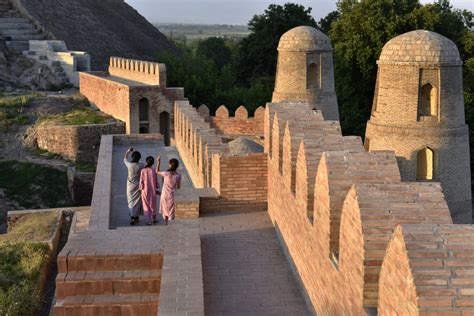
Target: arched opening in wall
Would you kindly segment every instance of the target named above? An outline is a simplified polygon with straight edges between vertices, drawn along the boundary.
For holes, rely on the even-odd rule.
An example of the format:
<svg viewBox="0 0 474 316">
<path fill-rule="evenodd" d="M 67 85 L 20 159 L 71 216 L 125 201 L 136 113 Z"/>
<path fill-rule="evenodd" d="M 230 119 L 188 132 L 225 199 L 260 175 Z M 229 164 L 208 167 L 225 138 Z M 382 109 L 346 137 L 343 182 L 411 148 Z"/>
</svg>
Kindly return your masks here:
<svg viewBox="0 0 474 316">
<path fill-rule="evenodd" d="M 165 146 L 170 146 L 170 115 L 168 112 L 164 111 L 160 113 L 160 133 L 163 135 L 164 139 Z"/>
<path fill-rule="evenodd" d="M 150 117 L 150 107 L 149 100 L 146 98 L 141 98 L 139 101 L 139 108 L 138 106 L 139 114 L 139 132 L 140 134 L 144 134 L 149 133 L 150 127 L 149 129 L 150 123 L 149 119 Z"/>
<path fill-rule="evenodd" d="M 417 154 L 417 181 L 429 181 L 433 180 L 434 176 L 434 151 L 427 147 L 420 150 Z"/>
<path fill-rule="evenodd" d="M 316 63 L 312 63 L 308 66 L 307 73 L 307 89 L 315 89 L 319 88 L 319 75 L 318 66 Z"/>
<path fill-rule="evenodd" d="M 421 87 L 420 95 L 419 100 L 419 106 L 418 111 L 419 117 L 424 116 L 437 116 L 438 112 L 437 99 L 437 91 L 436 87 L 432 86 L 431 84 L 427 83 Z"/>
</svg>

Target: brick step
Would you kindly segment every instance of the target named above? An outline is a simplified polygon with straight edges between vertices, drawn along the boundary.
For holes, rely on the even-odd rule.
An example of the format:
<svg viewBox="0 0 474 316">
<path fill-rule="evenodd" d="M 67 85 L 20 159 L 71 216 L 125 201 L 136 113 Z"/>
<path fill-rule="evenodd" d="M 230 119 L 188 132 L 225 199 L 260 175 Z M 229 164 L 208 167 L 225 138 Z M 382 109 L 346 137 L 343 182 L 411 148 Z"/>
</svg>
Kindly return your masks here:
<svg viewBox="0 0 474 316">
<path fill-rule="evenodd" d="M 117 271 L 101 272 L 83 272 L 59 273 L 56 278 L 56 295 L 57 299 L 63 299 L 70 296 L 100 295 L 133 294 L 159 294 L 161 281 L 161 270 L 154 270 L 152 271 L 127 271 L 121 272 Z"/>
<path fill-rule="evenodd" d="M 102 295 L 100 296 L 80 296 L 68 297 L 62 300 L 57 300 L 53 308 L 53 315 L 57 316 L 74 315 L 157 315 L 159 302 L 159 295 Z"/>
<path fill-rule="evenodd" d="M 58 257 L 58 272 L 62 273 L 73 272 L 117 271 L 125 271 L 160 270 L 163 262 L 163 257 L 161 253 L 129 254 L 112 254 L 97 256 L 93 254 L 89 255 L 74 255 L 61 253 Z"/>
</svg>

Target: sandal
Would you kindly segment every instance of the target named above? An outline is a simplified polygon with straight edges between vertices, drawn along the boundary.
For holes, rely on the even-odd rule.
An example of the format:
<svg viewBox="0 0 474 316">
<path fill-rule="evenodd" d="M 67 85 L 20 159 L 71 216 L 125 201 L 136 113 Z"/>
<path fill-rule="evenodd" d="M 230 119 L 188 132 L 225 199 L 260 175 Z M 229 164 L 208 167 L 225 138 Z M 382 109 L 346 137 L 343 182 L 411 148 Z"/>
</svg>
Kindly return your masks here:
<svg viewBox="0 0 474 316">
<path fill-rule="evenodd" d="M 147 222 L 146 225 L 151 226 L 152 224 L 152 222 Z"/>
</svg>

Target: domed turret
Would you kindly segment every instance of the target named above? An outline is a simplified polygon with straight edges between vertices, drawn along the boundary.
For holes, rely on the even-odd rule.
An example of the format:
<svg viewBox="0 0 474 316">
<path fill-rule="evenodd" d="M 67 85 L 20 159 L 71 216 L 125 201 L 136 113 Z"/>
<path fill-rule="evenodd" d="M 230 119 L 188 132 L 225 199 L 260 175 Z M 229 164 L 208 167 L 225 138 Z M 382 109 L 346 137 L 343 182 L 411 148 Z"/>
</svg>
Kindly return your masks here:
<svg viewBox="0 0 474 316">
<path fill-rule="evenodd" d="M 392 150 L 396 153 L 403 181 L 437 181 L 441 182 L 454 222 L 459 223 L 470 223 L 472 215 L 468 128 L 465 123 L 462 81 L 462 64 L 457 47 L 452 41 L 436 33 L 423 30 L 417 30 L 392 38 L 383 48 L 378 62 L 378 72 L 372 112 L 370 120 L 367 126 L 365 144 L 369 151 Z"/>
<path fill-rule="evenodd" d="M 315 28 L 307 26 L 300 26 L 287 31 L 280 39 L 278 50 L 278 59 L 276 79 L 272 102 L 277 102 L 289 100 L 294 101 L 304 101 L 310 103 L 313 107 L 322 111 L 325 119 L 332 120 L 339 120 L 334 81 L 332 53 L 332 47 L 329 38 L 324 34 Z"/>
</svg>

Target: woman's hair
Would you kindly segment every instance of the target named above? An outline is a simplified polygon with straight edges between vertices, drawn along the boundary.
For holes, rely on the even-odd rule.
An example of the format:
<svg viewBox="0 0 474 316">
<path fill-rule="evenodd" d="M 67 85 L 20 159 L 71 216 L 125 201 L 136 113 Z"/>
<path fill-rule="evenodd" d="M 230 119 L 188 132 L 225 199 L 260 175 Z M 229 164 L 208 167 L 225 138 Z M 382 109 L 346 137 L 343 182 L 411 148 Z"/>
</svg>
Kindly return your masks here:
<svg viewBox="0 0 474 316">
<path fill-rule="evenodd" d="M 145 168 L 149 168 L 149 167 L 153 166 L 154 162 L 154 158 L 152 156 L 148 156 L 147 158 L 146 156 L 146 161 Z"/>
<path fill-rule="evenodd" d="M 178 169 L 179 165 L 179 161 L 177 159 L 173 158 L 169 160 L 169 164 L 170 166 L 168 170 L 169 171 L 174 172 Z"/>
<path fill-rule="evenodd" d="M 141 158 L 141 153 L 137 151 L 133 151 L 131 157 L 132 158 L 131 162 L 134 163 L 138 163 Z"/>
</svg>

